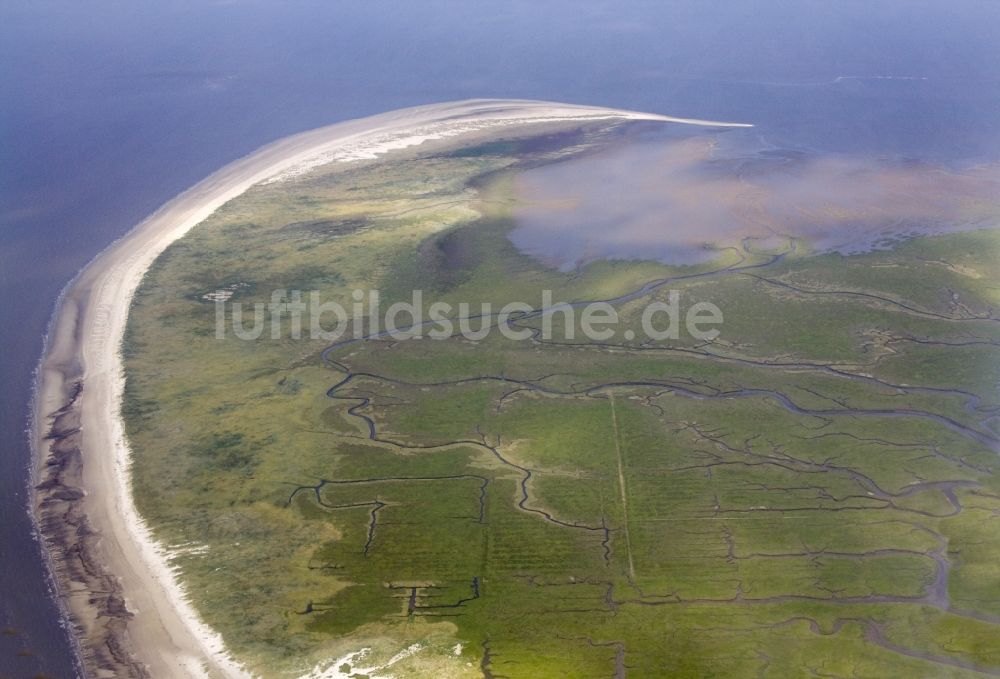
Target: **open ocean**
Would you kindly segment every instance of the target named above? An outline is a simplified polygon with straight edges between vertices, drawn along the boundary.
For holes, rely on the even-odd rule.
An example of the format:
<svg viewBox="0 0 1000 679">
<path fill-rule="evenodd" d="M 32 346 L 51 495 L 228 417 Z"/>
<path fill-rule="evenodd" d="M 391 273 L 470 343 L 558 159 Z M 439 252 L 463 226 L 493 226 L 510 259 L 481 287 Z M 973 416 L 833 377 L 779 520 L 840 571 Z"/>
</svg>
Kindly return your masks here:
<svg viewBox="0 0 1000 679">
<path fill-rule="evenodd" d="M 162 203 L 223 165 L 276 138 L 333 122 L 417 104 L 477 97 L 531 98 L 629 108 L 680 116 L 754 123 L 762 143 L 777 147 L 885 157 L 914 157 L 958 166 L 1000 159 L 1000 2 L 788 2 L 771 0 L 674 2 L 390 2 L 350 3 L 238 0 L 137 3 L 120 1 L 4 0 L 0 10 L 0 471 L 0 678 L 72 677 L 73 655 L 53 600 L 27 512 L 29 451 L 24 433 L 33 377 L 48 319 L 60 289 L 87 261 Z"/>
</svg>

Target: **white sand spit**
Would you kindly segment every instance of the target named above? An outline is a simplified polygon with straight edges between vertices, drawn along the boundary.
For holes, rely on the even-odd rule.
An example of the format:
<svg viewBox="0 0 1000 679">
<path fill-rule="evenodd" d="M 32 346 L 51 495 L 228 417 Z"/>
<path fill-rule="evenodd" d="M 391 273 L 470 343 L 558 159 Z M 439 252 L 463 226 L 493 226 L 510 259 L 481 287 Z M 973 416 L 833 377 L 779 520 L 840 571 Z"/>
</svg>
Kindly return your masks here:
<svg viewBox="0 0 1000 679">
<path fill-rule="evenodd" d="M 728 124 L 600 108 L 517 100 L 474 100 L 417 107 L 325 127 L 281 140 L 231 164 L 175 198 L 90 262 L 67 290 L 53 320 L 46 353 L 39 369 L 36 393 L 34 438 L 39 464 L 44 461 L 47 442 L 42 438 L 53 413 L 65 403 L 68 377 L 80 369 L 84 387 L 79 399 L 85 513 L 91 526 L 101 534 L 99 558 L 119 580 L 133 618 L 127 623 L 127 639 L 135 655 L 156 678 L 206 676 L 247 677 L 251 674 L 227 653 L 221 636 L 204 624 L 171 566 L 172 548 L 157 542 L 135 507 L 130 480 L 131 456 L 120 416 L 124 382 L 121 346 L 131 301 L 144 275 L 161 252 L 226 203 L 260 182 L 282 181 L 329 162 L 352 162 L 438 139 L 532 123 L 610 119 L 641 119 L 704 125 Z M 363 659 L 365 650 L 335 660 L 310 678 L 340 677 L 338 666 Z M 385 670 L 421 649 L 415 644 L 379 666 L 354 669 L 368 675 Z M 195 553 L 199 547 L 177 545 L 178 552 Z"/>
</svg>

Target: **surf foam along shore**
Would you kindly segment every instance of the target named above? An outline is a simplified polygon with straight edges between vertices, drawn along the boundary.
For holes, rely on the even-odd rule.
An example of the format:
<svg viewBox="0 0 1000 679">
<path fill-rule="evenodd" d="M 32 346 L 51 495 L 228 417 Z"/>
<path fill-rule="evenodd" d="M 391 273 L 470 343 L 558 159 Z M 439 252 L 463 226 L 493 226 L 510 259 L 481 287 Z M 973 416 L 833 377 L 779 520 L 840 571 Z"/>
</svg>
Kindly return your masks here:
<svg viewBox="0 0 1000 679">
<path fill-rule="evenodd" d="M 35 514 L 62 598 L 81 649 L 83 667 L 89 676 L 141 677 L 252 676 L 227 651 L 221 636 L 202 622 L 171 565 L 172 547 L 158 543 L 134 506 L 130 477 L 131 456 L 120 415 L 124 385 L 121 347 L 132 297 L 150 266 L 166 248 L 229 201 L 260 182 L 282 181 L 327 163 L 358 161 L 427 142 L 543 123 L 556 124 L 618 119 L 658 121 L 713 126 L 742 125 L 601 108 L 521 100 L 473 100 L 410 108 L 333 125 L 285 138 L 230 164 L 172 200 L 100 254 L 68 285 L 55 311 L 37 375 L 31 436 L 35 454 L 36 475 Z"/>
</svg>

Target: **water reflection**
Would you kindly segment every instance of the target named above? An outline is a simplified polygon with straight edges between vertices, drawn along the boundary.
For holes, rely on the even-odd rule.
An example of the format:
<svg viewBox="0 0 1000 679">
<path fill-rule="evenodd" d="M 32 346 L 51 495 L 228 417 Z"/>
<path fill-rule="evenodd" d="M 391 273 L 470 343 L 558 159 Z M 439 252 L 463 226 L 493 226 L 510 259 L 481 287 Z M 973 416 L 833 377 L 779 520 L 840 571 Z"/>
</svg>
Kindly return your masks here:
<svg viewBox="0 0 1000 679">
<path fill-rule="evenodd" d="M 958 171 L 923 162 L 809 154 L 751 147 L 747 139 L 735 144 L 710 134 L 680 139 L 631 141 L 601 153 L 526 171 L 515 180 L 517 226 L 510 238 L 522 250 L 566 271 L 594 259 L 653 259 L 672 264 L 693 264 L 714 258 L 719 250 L 751 237 L 764 247 L 794 237 L 812 251 L 851 254 L 889 246 L 903 237 L 991 226 L 1000 214 L 1000 167 L 980 166 Z"/>
</svg>

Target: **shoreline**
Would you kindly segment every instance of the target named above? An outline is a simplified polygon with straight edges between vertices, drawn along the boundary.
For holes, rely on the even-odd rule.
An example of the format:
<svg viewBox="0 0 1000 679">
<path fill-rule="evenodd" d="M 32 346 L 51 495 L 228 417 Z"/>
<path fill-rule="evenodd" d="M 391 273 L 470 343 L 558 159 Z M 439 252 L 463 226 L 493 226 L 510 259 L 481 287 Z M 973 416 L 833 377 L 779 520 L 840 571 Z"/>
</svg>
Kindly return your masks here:
<svg viewBox="0 0 1000 679">
<path fill-rule="evenodd" d="M 221 169 L 170 201 L 98 255 L 70 281 L 56 303 L 35 379 L 29 434 L 32 447 L 33 517 L 62 607 L 66 610 L 86 676 L 145 677 L 250 676 L 227 652 L 220 635 L 201 621 L 171 566 L 169 549 L 157 542 L 133 505 L 129 467 L 132 460 L 119 414 L 125 377 L 120 351 L 132 298 L 145 274 L 160 253 L 220 207 L 258 183 L 284 180 L 328 163 L 372 159 L 388 152 L 438 140 L 508 127 L 615 119 L 647 120 L 713 126 L 746 126 L 601 108 L 519 100 L 471 100 L 410 108 L 330 125 L 275 141 Z"/>
</svg>

